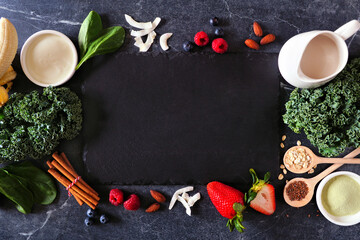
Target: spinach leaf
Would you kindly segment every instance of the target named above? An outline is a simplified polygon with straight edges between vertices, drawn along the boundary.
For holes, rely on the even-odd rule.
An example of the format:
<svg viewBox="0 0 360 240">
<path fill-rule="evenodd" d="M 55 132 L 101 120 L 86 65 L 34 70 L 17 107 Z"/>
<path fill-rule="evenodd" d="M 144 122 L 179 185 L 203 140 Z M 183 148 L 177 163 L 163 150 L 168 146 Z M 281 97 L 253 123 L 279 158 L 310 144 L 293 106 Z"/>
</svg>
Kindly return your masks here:
<svg viewBox="0 0 360 240">
<path fill-rule="evenodd" d="M 87 50 L 91 42 L 95 40 L 99 37 L 101 33 L 103 28 L 101 18 L 99 14 L 94 11 L 91 11 L 85 19 L 81 26 L 78 37 L 78 41 L 80 50 L 80 58 L 82 58 Z"/>
<path fill-rule="evenodd" d="M 33 194 L 34 198 L 34 203 L 37 203 L 45 205 L 52 203 L 56 197 L 57 193 L 57 190 L 53 181 L 51 177 L 40 169 L 36 167 L 27 161 L 19 164 L 14 165 L 10 165 L 4 168 L 8 172 L 16 176 L 18 180 L 24 184 Z"/>
<path fill-rule="evenodd" d="M 33 195 L 30 190 L 28 190 L 24 184 L 18 180 L 15 176 L 3 169 L 0 169 L 0 192 L 5 195 L 5 196 L 16 204 L 16 208 L 21 212 L 25 214 L 30 213 L 33 205 Z"/>
<path fill-rule="evenodd" d="M 125 31 L 122 27 L 118 26 L 114 26 L 103 30 L 102 34 L 99 38 L 94 41 L 90 43 L 89 47 L 84 57 L 81 59 L 76 68 L 76 70 L 87 60 L 92 57 L 98 55 L 102 55 L 108 53 L 114 52 L 115 51 L 122 46 L 125 36 Z"/>
</svg>

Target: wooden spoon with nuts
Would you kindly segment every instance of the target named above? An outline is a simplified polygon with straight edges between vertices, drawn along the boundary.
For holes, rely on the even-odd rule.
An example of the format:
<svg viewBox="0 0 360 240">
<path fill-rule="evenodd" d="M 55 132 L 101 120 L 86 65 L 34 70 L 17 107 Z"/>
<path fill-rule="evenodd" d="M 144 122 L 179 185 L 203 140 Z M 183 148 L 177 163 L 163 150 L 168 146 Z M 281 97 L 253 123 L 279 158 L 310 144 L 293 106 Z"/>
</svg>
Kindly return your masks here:
<svg viewBox="0 0 360 240">
<path fill-rule="evenodd" d="M 284 189 L 283 196 L 287 204 L 294 207 L 302 207 L 309 203 L 311 200 L 313 196 L 315 187 L 318 182 L 329 174 L 337 169 L 343 165 L 344 164 L 338 163 L 332 165 L 322 172 L 316 176 L 312 178 L 307 179 L 303 178 L 295 178 L 291 180 L 285 185 Z M 300 182 L 304 182 L 307 186 L 308 188 L 306 192 L 303 197 L 299 200 L 290 200 L 290 197 L 287 192 L 289 186 L 292 184 L 295 186 L 294 183 L 298 186 Z M 360 154 L 360 147 L 359 147 L 344 157 L 348 160 L 355 157 Z"/>
<path fill-rule="evenodd" d="M 319 164 L 329 163 L 346 164 L 360 164 L 360 159 L 350 158 L 328 158 L 320 157 L 314 154 L 308 147 L 302 146 L 295 146 L 286 151 L 284 156 L 283 161 L 286 168 L 290 171 L 297 174 L 306 173 L 316 165 Z"/>
</svg>

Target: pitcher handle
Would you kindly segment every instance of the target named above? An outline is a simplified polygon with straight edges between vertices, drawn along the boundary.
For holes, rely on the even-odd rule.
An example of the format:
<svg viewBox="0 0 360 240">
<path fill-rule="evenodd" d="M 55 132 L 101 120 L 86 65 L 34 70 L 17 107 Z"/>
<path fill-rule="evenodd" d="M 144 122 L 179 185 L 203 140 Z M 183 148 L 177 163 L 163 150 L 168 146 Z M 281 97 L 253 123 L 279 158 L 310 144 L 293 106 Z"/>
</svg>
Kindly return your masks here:
<svg viewBox="0 0 360 240">
<path fill-rule="evenodd" d="M 357 20 L 352 20 L 350 21 L 339 28 L 335 31 L 334 32 L 339 35 L 345 40 L 347 39 L 357 32 L 360 28 L 360 22 Z"/>
</svg>

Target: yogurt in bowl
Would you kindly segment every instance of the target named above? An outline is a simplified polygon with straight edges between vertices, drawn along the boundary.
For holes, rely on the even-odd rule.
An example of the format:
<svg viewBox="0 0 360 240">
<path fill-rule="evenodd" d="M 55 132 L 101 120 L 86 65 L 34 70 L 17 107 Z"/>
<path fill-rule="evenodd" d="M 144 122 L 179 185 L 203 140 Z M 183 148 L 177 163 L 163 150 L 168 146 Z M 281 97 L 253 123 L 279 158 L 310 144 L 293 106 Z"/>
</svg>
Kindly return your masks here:
<svg viewBox="0 0 360 240">
<path fill-rule="evenodd" d="M 326 219 L 335 224 L 343 226 L 348 226 L 356 224 L 360 222 L 360 176 L 354 173 L 345 171 L 341 171 L 330 174 L 322 180 L 318 187 L 316 194 L 316 200 L 318 207 L 320 211 Z"/>
<path fill-rule="evenodd" d="M 20 58 L 22 68 L 26 76 L 34 83 L 42 87 L 53 86 L 57 86 L 62 84 L 69 80 L 73 76 L 78 60 L 77 52 L 75 46 L 67 36 L 57 31 L 51 30 L 44 30 L 36 33 L 29 37 L 22 47 Z"/>
</svg>

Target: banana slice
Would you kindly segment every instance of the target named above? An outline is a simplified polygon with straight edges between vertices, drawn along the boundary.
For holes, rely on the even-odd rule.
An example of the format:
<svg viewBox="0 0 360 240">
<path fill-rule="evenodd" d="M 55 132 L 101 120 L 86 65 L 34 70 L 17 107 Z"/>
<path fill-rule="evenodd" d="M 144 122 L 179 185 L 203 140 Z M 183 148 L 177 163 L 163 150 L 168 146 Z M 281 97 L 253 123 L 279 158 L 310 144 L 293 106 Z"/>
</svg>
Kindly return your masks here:
<svg viewBox="0 0 360 240">
<path fill-rule="evenodd" d="M 12 67 L 13 66 L 10 66 L 5 73 L 0 79 L 0 85 L 4 85 L 15 79 L 17 74 L 16 73 Z"/>
<path fill-rule="evenodd" d="M 0 21 L 0 77 L 1 77 L 5 74 L 15 57 L 17 51 L 18 43 L 18 36 L 16 30 L 14 26 L 9 20 L 5 18 L 1 18 Z"/>
<path fill-rule="evenodd" d="M 4 87 L 2 86 L 0 86 L 0 107 L 1 107 L 7 102 L 9 98 L 8 93 Z"/>
</svg>

